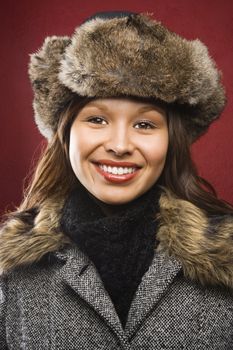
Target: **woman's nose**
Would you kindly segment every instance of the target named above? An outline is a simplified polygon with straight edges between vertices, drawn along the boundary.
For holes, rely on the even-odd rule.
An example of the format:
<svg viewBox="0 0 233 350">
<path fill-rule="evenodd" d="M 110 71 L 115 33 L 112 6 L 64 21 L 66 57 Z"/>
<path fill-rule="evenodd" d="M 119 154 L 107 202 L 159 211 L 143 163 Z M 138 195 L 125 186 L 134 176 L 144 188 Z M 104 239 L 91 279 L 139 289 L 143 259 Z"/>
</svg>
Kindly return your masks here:
<svg viewBox="0 0 233 350">
<path fill-rule="evenodd" d="M 108 152 L 113 152 L 115 155 L 120 156 L 127 154 L 132 154 L 134 148 L 130 135 L 129 131 L 125 128 L 117 128 L 119 129 L 114 128 L 109 135 L 109 137 L 105 144 L 105 150 Z"/>
</svg>

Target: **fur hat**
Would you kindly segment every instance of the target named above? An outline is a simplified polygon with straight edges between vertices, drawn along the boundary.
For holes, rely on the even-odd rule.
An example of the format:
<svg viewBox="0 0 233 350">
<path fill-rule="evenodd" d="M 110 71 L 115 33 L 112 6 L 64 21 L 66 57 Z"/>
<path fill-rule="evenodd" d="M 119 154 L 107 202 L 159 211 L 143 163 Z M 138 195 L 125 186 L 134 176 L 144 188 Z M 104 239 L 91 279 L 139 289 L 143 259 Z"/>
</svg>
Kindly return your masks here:
<svg viewBox="0 0 233 350">
<path fill-rule="evenodd" d="M 148 97 L 182 108 L 184 121 L 191 141 L 195 140 L 207 130 L 210 123 L 216 119 L 222 111 L 226 102 L 224 89 L 220 81 L 220 74 L 213 60 L 209 55 L 207 47 L 198 40 L 187 40 L 170 31 L 148 15 L 123 12 L 119 13 L 112 13 L 98 14 L 90 18 L 78 27 L 72 37 L 47 37 L 41 49 L 36 53 L 31 55 L 29 74 L 35 94 L 34 101 L 35 120 L 41 133 L 49 139 L 56 130 L 60 113 L 75 95 L 101 98 L 108 97 L 134 96 L 143 98 Z"/>
</svg>

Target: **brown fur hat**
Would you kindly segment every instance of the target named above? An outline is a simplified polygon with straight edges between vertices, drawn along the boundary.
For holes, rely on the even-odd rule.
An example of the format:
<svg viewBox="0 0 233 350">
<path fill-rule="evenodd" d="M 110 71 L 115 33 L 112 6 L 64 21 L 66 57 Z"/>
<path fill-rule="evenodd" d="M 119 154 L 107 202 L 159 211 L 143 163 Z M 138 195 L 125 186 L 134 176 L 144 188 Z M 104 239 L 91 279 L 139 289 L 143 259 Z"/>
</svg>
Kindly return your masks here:
<svg viewBox="0 0 233 350">
<path fill-rule="evenodd" d="M 41 49 L 36 53 L 31 55 L 29 74 L 35 92 L 34 105 L 36 123 L 43 135 L 50 139 L 57 127 L 60 111 L 67 105 L 74 95 L 102 98 L 103 97 L 111 97 L 132 96 L 153 98 L 178 107 L 184 112 L 184 121 L 191 141 L 195 140 L 207 130 L 210 123 L 218 117 L 223 109 L 226 101 L 223 87 L 220 81 L 220 74 L 205 45 L 198 40 L 189 41 L 172 32 L 153 19 L 149 15 L 124 13 L 120 16 L 97 15 L 89 19 L 79 26 L 71 38 L 53 36 L 46 39 Z"/>
</svg>

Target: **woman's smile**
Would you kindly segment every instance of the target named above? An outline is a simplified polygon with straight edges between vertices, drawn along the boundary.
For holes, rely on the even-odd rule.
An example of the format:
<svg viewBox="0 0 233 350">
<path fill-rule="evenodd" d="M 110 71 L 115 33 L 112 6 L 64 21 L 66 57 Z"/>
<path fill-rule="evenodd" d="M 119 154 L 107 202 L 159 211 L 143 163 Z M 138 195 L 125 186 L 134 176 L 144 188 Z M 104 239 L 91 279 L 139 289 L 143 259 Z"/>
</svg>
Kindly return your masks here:
<svg viewBox="0 0 233 350">
<path fill-rule="evenodd" d="M 69 151 L 71 165 L 75 174 L 78 179 L 86 188 L 91 193 L 97 198 L 102 201 L 109 204 L 121 204 L 126 203 L 140 196 L 148 190 L 158 179 L 162 172 L 165 163 L 168 146 L 168 132 L 166 116 L 164 111 L 155 105 L 136 101 L 132 99 L 114 98 L 108 98 L 106 99 L 97 99 L 86 104 L 79 112 L 71 127 Z"/>
<path fill-rule="evenodd" d="M 137 176 L 141 168 L 134 163 L 126 162 L 116 162 L 109 160 L 101 160 L 94 164 L 97 172 L 107 181 L 118 184 L 119 183 L 125 183 L 131 180 Z"/>
</svg>

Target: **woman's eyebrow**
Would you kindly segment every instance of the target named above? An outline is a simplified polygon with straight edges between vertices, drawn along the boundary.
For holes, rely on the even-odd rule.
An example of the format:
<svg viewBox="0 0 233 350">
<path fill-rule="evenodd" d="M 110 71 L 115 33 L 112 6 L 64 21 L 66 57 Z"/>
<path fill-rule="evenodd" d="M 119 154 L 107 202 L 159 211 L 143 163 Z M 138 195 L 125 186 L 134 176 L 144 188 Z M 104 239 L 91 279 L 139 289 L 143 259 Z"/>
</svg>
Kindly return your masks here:
<svg viewBox="0 0 233 350">
<path fill-rule="evenodd" d="M 89 102 L 91 103 L 87 103 L 89 104 L 85 106 L 85 108 L 92 107 L 96 107 L 100 109 L 107 110 L 105 111 L 109 110 L 109 108 L 103 104 L 95 102 Z"/>
<path fill-rule="evenodd" d="M 137 112 L 145 112 L 153 110 L 158 112 L 163 113 L 163 110 L 160 108 L 154 105 L 148 105 L 144 106 L 140 108 L 139 108 Z M 96 107 L 103 110 L 107 111 L 109 110 L 108 106 L 105 105 L 97 102 L 92 101 L 94 102 L 90 102 L 87 106 L 85 106 L 86 108 L 91 107 Z"/>
<path fill-rule="evenodd" d="M 161 110 L 163 109 L 159 107 L 154 105 L 147 105 L 149 106 L 144 106 L 139 109 L 140 112 L 145 112 L 149 111 L 153 110 L 151 111 L 156 111 L 162 113 L 165 111 Z"/>
</svg>

